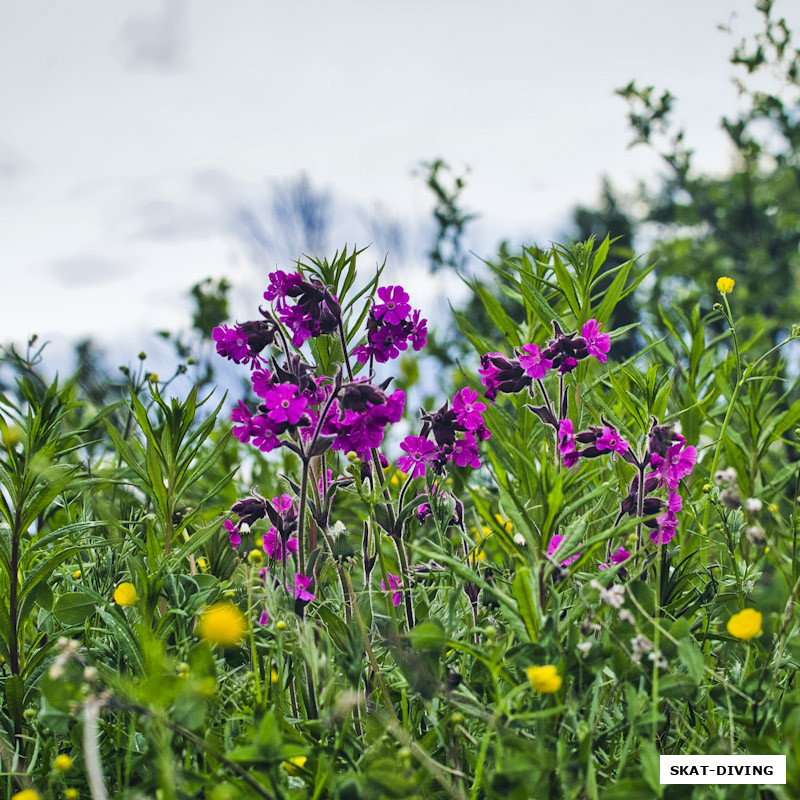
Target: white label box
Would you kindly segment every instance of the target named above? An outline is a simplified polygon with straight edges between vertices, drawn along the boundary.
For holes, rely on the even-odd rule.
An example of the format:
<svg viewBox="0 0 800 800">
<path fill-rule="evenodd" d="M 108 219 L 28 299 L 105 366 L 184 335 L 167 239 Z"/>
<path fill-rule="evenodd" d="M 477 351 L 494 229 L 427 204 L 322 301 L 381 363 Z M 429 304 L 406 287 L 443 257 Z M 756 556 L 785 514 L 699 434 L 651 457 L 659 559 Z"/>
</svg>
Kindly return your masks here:
<svg viewBox="0 0 800 800">
<path fill-rule="evenodd" d="M 739 784 L 781 785 L 786 783 L 786 755 L 711 755 L 707 756 L 699 755 L 684 756 L 676 755 L 660 755 L 660 784 L 710 784 L 714 785 L 729 784 Z"/>
</svg>

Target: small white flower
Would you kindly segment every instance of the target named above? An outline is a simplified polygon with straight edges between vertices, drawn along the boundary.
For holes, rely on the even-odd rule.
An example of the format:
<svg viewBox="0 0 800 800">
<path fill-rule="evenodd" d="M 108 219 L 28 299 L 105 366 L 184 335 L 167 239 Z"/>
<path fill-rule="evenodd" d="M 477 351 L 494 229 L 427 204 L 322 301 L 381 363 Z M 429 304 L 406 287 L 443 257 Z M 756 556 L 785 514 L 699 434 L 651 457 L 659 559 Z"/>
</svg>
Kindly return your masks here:
<svg viewBox="0 0 800 800">
<path fill-rule="evenodd" d="M 48 671 L 49 677 L 54 680 L 58 680 L 62 678 L 64 674 L 64 667 L 62 662 L 58 660 L 53 662 Z"/>
<path fill-rule="evenodd" d="M 587 655 L 590 650 L 591 650 L 593 643 L 590 639 L 589 641 L 585 641 L 578 644 L 577 648 L 583 655 Z"/>
<path fill-rule="evenodd" d="M 631 639 L 632 659 L 635 663 L 639 663 L 643 654 L 650 652 L 653 648 L 652 644 L 646 637 L 641 634 L 637 634 L 635 638 Z"/>
<path fill-rule="evenodd" d="M 750 514 L 755 515 L 759 513 L 762 509 L 763 505 L 761 500 L 757 498 L 752 497 L 745 499 L 744 507 L 745 511 Z"/>
<path fill-rule="evenodd" d="M 747 593 L 752 593 L 754 588 L 754 581 L 752 580 L 748 580 L 745 586 Z"/>
<path fill-rule="evenodd" d="M 599 592 L 601 602 L 605 603 L 614 608 L 619 609 L 623 606 L 625 590 L 624 585 L 618 584 L 613 584 L 607 588 L 603 587 L 598 581 L 592 580 L 589 585 L 593 589 Z"/>
<path fill-rule="evenodd" d="M 94 682 L 98 677 L 98 671 L 95 667 L 91 666 L 87 666 L 84 670 L 83 676 L 85 681 L 90 682 Z"/>
<path fill-rule="evenodd" d="M 655 663 L 658 668 L 665 669 L 668 665 L 666 660 L 663 655 L 660 651 L 654 651 L 649 654 L 648 658 Z"/>
<path fill-rule="evenodd" d="M 520 547 L 524 547 L 526 545 L 526 541 L 523 535 L 519 532 L 513 535 L 513 540 L 516 545 Z"/>
<path fill-rule="evenodd" d="M 626 609 L 621 609 L 618 616 L 621 621 L 631 625 L 635 624 L 634 618 L 630 611 Z"/>
<path fill-rule="evenodd" d="M 731 483 L 737 483 L 737 474 L 735 469 L 729 466 L 723 473 L 725 480 Z"/>
</svg>

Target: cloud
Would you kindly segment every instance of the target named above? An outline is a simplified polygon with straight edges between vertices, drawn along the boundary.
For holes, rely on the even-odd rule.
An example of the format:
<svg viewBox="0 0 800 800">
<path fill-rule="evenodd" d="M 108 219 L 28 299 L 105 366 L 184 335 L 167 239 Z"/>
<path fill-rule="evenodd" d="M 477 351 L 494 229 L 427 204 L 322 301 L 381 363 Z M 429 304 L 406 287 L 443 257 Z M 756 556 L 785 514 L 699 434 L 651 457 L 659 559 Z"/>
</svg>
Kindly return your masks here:
<svg viewBox="0 0 800 800">
<path fill-rule="evenodd" d="M 57 284 L 65 288 L 87 288 L 112 283 L 126 276 L 127 270 L 123 264 L 110 258 L 88 255 L 70 257 L 57 260 L 50 265 L 49 269 Z"/>
<path fill-rule="evenodd" d="M 20 179 L 32 171 L 32 167 L 29 161 L 23 156 L 13 147 L 6 142 L 0 141 L 0 182 L 5 183 Z"/>
<path fill-rule="evenodd" d="M 161 9 L 154 14 L 139 14 L 129 17 L 123 24 L 118 33 L 116 43 L 120 49 L 123 62 L 128 68 L 148 70 L 159 72 L 171 72 L 179 70 L 186 64 L 189 44 L 188 8 L 184 0 L 164 0 Z"/>
</svg>

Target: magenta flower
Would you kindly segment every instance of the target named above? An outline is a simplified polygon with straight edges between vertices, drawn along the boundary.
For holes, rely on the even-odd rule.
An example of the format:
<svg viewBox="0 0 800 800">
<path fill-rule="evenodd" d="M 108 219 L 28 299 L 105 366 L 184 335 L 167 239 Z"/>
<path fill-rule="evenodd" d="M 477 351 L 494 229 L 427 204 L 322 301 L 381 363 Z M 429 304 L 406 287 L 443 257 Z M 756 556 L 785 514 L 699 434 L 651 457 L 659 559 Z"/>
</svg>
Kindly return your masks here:
<svg viewBox="0 0 800 800">
<path fill-rule="evenodd" d="M 252 415 L 246 405 L 240 400 L 237 405 L 232 411 L 231 416 L 232 422 L 235 423 L 233 429 L 233 435 L 243 443 L 248 443 L 254 432 Z"/>
<path fill-rule="evenodd" d="M 309 602 L 315 599 L 315 595 L 307 590 L 313 579 L 300 573 L 295 573 L 294 588 L 294 598 L 304 601 Z"/>
<path fill-rule="evenodd" d="M 402 327 L 389 324 L 381 327 L 370 335 L 370 352 L 378 363 L 385 363 L 399 356 L 400 352 L 407 349 L 406 335 Z"/>
<path fill-rule="evenodd" d="M 275 428 L 275 423 L 266 416 L 258 416 L 253 419 L 251 429 L 253 445 L 263 452 L 269 452 L 280 446 L 280 441 L 277 436 Z"/>
<path fill-rule="evenodd" d="M 469 431 L 473 431 L 482 426 L 483 422 L 482 414 L 486 409 L 486 405 L 478 400 L 479 394 L 468 387 L 464 387 L 454 396 L 452 408 L 456 415 L 457 422 Z"/>
<path fill-rule="evenodd" d="M 373 306 L 372 311 L 376 319 L 392 325 L 398 325 L 405 321 L 412 308 L 408 305 L 409 296 L 401 286 L 386 286 L 378 289 L 378 296 L 384 303 Z"/>
<path fill-rule="evenodd" d="M 559 374 L 565 374 L 574 370 L 578 363 L 578 360 L 575 358 L 570 356 L 565 358 L 559 367 Z"/>
<path fill-rule="evenodd" d="M 239 533 L 239 527 L 234 524 L 231 520 L 225 520 L 222 525 L 228 533 L 231 546 L 234 550 L 238 548 L 241 543 L 241 537 Z"/>
<path fill-rule="evenodd" d="M 414 310 L 411 319 L 412 328 L 409 337 L 414 351 L 418 351 L 425 347 L 427 343 L 427 319 L 420 319 L 421 313 L 419 310 Z"/>
<path fill-rule="evenodd" d="M 657 528 L 649 532 L 650 537 L 653 542 L 658 545 L 669 543 L 676 534 L 678 522 L 676 514 L 682 510 L 682 498 L 677 492 L 673 491 L 669 495 L 666 512 L 658 516 L 655 520 L 658 524 Z"/>
<path fill-rule="evenodd" d="M 563 535 L 558 534 L 553 535 L 548 544 L 547 553 L 547 557 L 553 557 L 558 549 L 563 539 Z M 581 554 L 579 552 L 571 556 L 560 562 L 560 566 L 568 566 L 579 559 Z"/>
<path fill-rule="evenodd" d="M 265 608 L 260 616 L 259 621 L 259 625 L 264 626 L 269 624 L 270 618 L 268 613 Z"/>
<path fill-rule="evenodd" d="M 243 330 L 237 325 L 230 329 L 226 324 L 213 328 L 212 337 L 216 344 L 217 353 L 222 356 L 231 360 L 238 364 L 246 362 L 255 356 L 250 351 L 247 337 Z"/>
<path fill-rule="evenodd" d="M 279 562 L 283 560 L 283 543 L 275 527 L 271 526 L 268 531 L 262 538 L 262 547 L 269 557 Z M 296 537 L 290 537 L 286 543 L 286 550 L 297 555 L 298 545 L 298 541 Z"/>
<path fill-rule="evenodd" d="M 264 398 L 264 405 L 268 410 L 267 416 L 275 423 L 287 423 L 294 426 L 300 421 L 307 406 L 307 399 L 301 395 L 297 396 L 298 387 L 290 383 L 276 384 L 266 392 Z"/>
<path fill-rule="evenodd" d="M 672 489 L 677 488 L 681 480 L 692 472 L 697 456 L 697 452 L 694 446 L 684 446 L 681 440 L 667 448 L 663 457 L 656 452 L 652 454 L 650 464 L 655 470 L 655 474 L 661 483 Z"/>
<path fill-rule="evenodd" d="M 627 441 L 623 440 L 615 429 L 608 427 L 603 427 L 602 432 L 597 438 L 595 445 L 598 450 L 603 451 L 615 451 L 621 455 L 625 453 L 629 446 Z"/>
<path fill-rule="evenodd" d="M 291 511 L 294 507 L 294 502 L 290 494 L 283 493 L 278 497 L 272 498 L 270 501 L 275 510 L 281 513 Z"/>
<path fill-rule="evenodd" d="M 391 573 L 387 573 L 389 586 L 392 593 L 391 597 L 393 605 L 396 607 L 400 605 L 402 594 L 400 590 L 402 585 L 401 580 L 399 576 Z M 382 578 L 381 583 L 381 588 L 385 593 L 387 590 L 385 582 Z"/>
<path fill-rule="evenodd" d="M 574 450 L 574 451 L 563 453 L 563 463 L 566 468 L 570 469 L 576 466 L 581 457 L 580 451 Z"/>
<path fill-rule="evenodd" d="M 624 547 L 620 547 L 613 553 L 612 553 L 610 558 L 611 564 L 615 566 L 620 564 L 627 560 L 631 557 L 631 553 L 625 550 Z M 602 563 L 598 565 L 600 570 L 606 569 L 610 566 L 606 563 Z"/>
<path fill-rule="evenodd" d="M 586 343 L 586 347 L 589 354 L 595 356 L 599 362 L 604 363 L 607 361 L 607 354 L 610 348 L 610 334 L 600 333 L 600 323 L 595 319 L 590 319 L 582 326 L 581 335 Z"/>
<path fill-rule="evenodd" d="M 450 454 L 450 460 L 458 466 L 463 467 L 469 466 L 475 469 L 480 468 L 480 464 L 479 455 L 475 438 L 471 432 L 467 432 L 464 437 L 455 441 L 453 448 Z"/>
<path fill-rule="evenodd" d="M 562 455 L 566 455 L 575 452 L 574 429 L 572 420 L 568 418 L 560 421 L 558 431 L 559 442 L 558 447 Z"/>
<path fill-rule="evenodd" d="M 409 455 L 399 457 L 397 461 L 397 467 L 404 472 L 412 472 L 412 478 L 418 478 L 424 476 L 425 472 L 425 468 L 436 448 L 433 442 L 428 441 L 426 438 L 418 436 L 407 436 L 400 445 L 401 449 Z"/>
<path fill-rule="evenodd" d="M 526 344 L 521 347 L 522 355 L 519 356 L 519 361 L 528 376 L 534 379 L 542 379 L 548 370 L 552 368 L 553 364 L 551 360 L 545 358 L 536 344 Z"/>
<path fill-rule="evenodd" d="M 264 294 L 264 298 L 269 301 L 276 301 L 279 307 L 284 307 L 287 294 L 291 289 L 299 287 L 303 282 L 302 278 L 299 273 L 287 273 L 279 270 L 268 275 L 270 283 Z"/>
<path fill-rule="evenodd" d="M 251 377 L 254 393 L 259 397 L 263 398 L 272 386 L 272 377 L 269 371 L 265 369 L 256 369 L 251 373 Z"/>
</svg>

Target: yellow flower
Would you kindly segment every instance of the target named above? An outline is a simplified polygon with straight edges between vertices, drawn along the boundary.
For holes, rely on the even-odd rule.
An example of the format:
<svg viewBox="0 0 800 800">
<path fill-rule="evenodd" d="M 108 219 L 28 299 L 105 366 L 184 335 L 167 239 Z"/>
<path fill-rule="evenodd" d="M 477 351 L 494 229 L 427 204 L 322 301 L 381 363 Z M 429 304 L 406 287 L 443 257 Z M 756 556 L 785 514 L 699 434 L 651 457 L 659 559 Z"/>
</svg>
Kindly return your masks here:
<svg viewBox="0 0 800 800">
<path fill-rule="evenodd" d="M 74 760 L 67 754 L 64 753 L 57 755 L 53 762 L 54 768 L 59 772 L 66 772 L 71 769 Z"/>
<path fill-rule="evenodd" d="M 542 693 L 555 693 L 561 688 L 563 681 L 554 665 L 543 665 L 541 666 L 531 666 L 526 669 L 526 674 L 530 682 L 534 689 Z"/>
<path fill-rule="evenodd" d="M 403 484 L 407 478 L 407 474 L 396 468 L 390 480 L 390 484 L 393 486 L 399 486 Z"/>
<path fill-rule="evenodd" d="M 79 580 L 82 576 L 81 570 L 77 570 L 72 573 L 72 578 L 75 580 Z"/>
<path fill-rule="evenodd" d="M 279 674 L 275 668 L 272 668 L 270 674 L 270 681 L 274 684 L 279 682 Z"/>
<path fill-rule="evenodd" d="M 511 532 L 513 528 L 511 521 L 502 515 L 498 513 L 494 515 L 498 524 L 498 525 L 508 533 L 512 533 Z"/>
<path fill-rule="evenodd" d="M 129 582 L 122 582 L 116 588 L 113 597 L 115 603 L 120 606 L 133 606 L 139 599 L 135 588 L 133 584 Z"/>
<path fill-rule="evenodd" d="M 78 789 L 73 788 L 69 788 L 65 790 L 64 796 L 65 800 L 79 800 L 79 793 Z"/>
<path fill-rule="evenodd" d="M 208 569 L 208 561 L 203 557 L 198 558 L 196 563 L 198 568 L 205 573 Z"/>
<path fill-rule="evenodd" d="M 252 549 L 248 555 L 248 559 L 250 563 L 257 564 L 261 563 L 263 560 L 263 554 L 261 550 L 257 549 Z"/>
<path fill-rule="evenodd" d="M 716 284 L 716 287 L 720 293 L 724 295 L 731 293 L 734 287 L 735 283 L 734 279 L 725 276 L 719 278 Z"/>
<path fill-rule="evenodd" d="M 40 796 L 35 790 L 31 789 L 26 789 L 14 794 L 11 798 L 11 800 L 41 800 Z"/>
<path fill-rule="evenodd" d="M 219 645 L 223 647 L 231 647 L 237 645 L 245 638 L 247 631 L 247 622 L 241 610 L 231 602 L 218 602 L 205 610 L 200 616 L 197 631 L 199 635 L 209 643 Z"/>
<path fill-rule="evenodd" d="M 281 766 L 288 774 L 293 776 L 298 775 L 300 770 L 304 767 L 308 759 L 304 756 L 295 756 L 286 761 L 281 762 Z"/>
<path fill-rule="evenodd" d="M 744 641 L 748 641 L 762 634 L 762 614 L 756 610 L 751 608 L 747 608 L 731 617 L 727 624 L 727 630 L 733 636 Z"/>
</svg>

